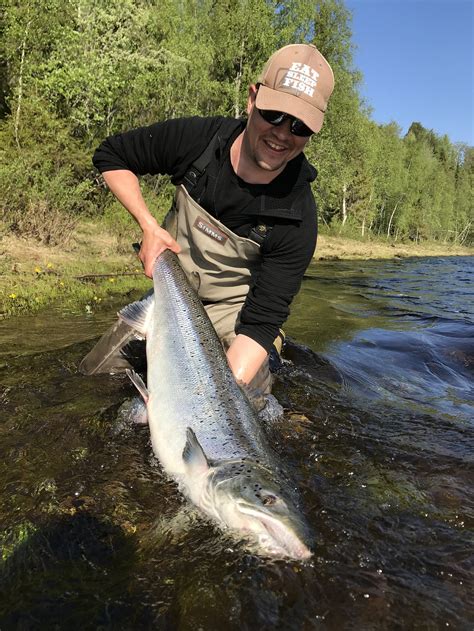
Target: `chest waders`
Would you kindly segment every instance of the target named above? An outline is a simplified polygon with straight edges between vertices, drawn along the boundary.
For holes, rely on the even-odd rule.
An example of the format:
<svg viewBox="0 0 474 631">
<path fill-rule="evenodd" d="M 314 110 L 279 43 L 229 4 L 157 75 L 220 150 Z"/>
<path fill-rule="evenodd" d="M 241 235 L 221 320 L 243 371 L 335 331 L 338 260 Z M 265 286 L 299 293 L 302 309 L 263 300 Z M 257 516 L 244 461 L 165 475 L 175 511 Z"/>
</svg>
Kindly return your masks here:
<svg viewBox="0 0 474 631">
<path fill-rule="evenodd" d="M 182 248 L 178 256 L 182 267 L 190 283 L 195 289 L 225 349 L 229 347 L 236 335 L 235 330 L 240 313 L 250 288 L 260 270 L 262 258 L 259 244 L 250 239 L 238 236 L 206 211 L 191 197 L 184 186 L 179 186 L 176 191 L 174 204 L 165 219 L 164 226 Z M 270 393 L 272 381 L 267 358 L 251 383 L 252 388 L 266 394 Z"/>
<path fill-rule="evenodd" d="M 224 346 L 228 347 L 235 337 L 235 327 L 250 287 L 261 266 L 260 246 L 253 241 L 235 234 L 205 210 L 189 195 L 184 186 L 179 186 L 176 191 L 175 201 L 173 207 L 165 218 L 164 227 L 176 240 L 181 248 L 179 259 L 190 283 L 195 289 L 207 312 L 216 331 Z"/>
</svg>

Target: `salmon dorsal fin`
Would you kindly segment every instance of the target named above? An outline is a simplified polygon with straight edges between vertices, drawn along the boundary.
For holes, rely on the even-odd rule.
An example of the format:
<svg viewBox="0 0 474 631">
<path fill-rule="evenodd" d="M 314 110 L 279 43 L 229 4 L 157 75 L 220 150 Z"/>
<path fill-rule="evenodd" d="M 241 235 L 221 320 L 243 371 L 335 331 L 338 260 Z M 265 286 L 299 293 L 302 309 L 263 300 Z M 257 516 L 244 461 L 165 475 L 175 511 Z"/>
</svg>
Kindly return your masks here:
<svg viewBox="0 0 474 631">
<path fill-rule="evenodd" d="M 152 294 L 143 299 L 129 304 L 119 311 L 118 317 L 139 333 L 145 337 L 149 328 L 154 305 L 154 295 Z"/>
<path fill-rule="evenodd" d="M 186 431 L 186 443 L 183 452 L 183 459 L 186 465 L 192 469 L 197 474 L 205 472 L 209 467 L 209 463 L 207 458 L 193 430 L 189 426 Z"/>
</svg>

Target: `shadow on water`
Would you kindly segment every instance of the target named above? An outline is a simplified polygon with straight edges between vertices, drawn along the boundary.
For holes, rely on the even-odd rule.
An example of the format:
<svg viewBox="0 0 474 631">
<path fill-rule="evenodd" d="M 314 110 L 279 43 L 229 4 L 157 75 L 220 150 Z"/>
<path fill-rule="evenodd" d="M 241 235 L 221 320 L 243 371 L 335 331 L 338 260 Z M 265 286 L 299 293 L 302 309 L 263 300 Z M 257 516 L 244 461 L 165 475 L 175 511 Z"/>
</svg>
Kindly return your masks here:
<svg viewBox="0 0 474 631">
<path fill-rule="evenodd" d="M 118 304 L 99 314 L 47 314 L 0 323 L 1 406 L 0 520 L 3 524 L 0 611 L 0 629 L 402 629 L 472 628 L 472 568 L 470 557 L 473 548 L 472 447 L 472 291 L 472 261 L 447 259 L 444 266 L 437 261 L 319 263 L 310 269 L 288 325 L 289 340 L 274 391 L 286 414 L 266 427 L 269 439 L 301 489 L 305 511 L 316 535 L 313 558 L 308 563 L 268 562 L 248 553 L 241 544 L 215 529 L 187 505 L 152 457 L 147 427 L 122 426 L 118 409 L 136 393 L 124 377 L 83 377 L 76 372 L 79 361 L 114 316 Z"/>
<path fill-rule="evenodd" d="M 130 616 L 133 612 L 133 604 L 127 595 L 136 552 L 134 541 L 115 525 L 107 524 L 79 508 L 75 514 L 56 517 L 34 527 L 27 539 L 16 547 L 6 559 L 1 570 L 2 592 L 2 628 L 28 629 L 45 628 L 96 628 L 110 624 L 112 620 Z"/>
</svg>

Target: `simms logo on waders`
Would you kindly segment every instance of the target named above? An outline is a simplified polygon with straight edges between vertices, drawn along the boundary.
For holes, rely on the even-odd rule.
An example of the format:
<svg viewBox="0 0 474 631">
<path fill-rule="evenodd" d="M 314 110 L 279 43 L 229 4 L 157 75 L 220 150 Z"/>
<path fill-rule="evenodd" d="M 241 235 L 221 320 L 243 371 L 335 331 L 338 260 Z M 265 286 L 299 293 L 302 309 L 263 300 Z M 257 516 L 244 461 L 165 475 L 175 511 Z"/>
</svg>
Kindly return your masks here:
<svg viewBox="0 0 474 631">
<path fill-rule="evenodd" d="M 223 245 L 225 244 L 228 238 L 226 235 L 217 228 L 198 216 L 194 222 L 193 226 L 203 233 L 210 237 L 219 243 Z"/>
</svg>

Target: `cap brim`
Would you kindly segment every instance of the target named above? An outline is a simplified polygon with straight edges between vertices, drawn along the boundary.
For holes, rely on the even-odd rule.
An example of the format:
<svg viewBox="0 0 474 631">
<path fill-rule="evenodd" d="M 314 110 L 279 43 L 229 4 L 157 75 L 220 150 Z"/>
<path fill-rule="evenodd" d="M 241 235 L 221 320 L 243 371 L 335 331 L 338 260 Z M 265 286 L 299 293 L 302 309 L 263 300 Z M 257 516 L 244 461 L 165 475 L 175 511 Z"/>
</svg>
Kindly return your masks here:
<svg viewBox="0 0 474 631">
<path fill-rule="evenodd" d="M 319 132 L 322 127 L 324 119 L 324 112 L 316 108 L 305 101 L 300 97 L 272 89 L 260 84 L 256 99 L 256 108 L 279 111 L 289 114 L 301 120 L 315 133 Z"/>
</svg>

